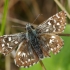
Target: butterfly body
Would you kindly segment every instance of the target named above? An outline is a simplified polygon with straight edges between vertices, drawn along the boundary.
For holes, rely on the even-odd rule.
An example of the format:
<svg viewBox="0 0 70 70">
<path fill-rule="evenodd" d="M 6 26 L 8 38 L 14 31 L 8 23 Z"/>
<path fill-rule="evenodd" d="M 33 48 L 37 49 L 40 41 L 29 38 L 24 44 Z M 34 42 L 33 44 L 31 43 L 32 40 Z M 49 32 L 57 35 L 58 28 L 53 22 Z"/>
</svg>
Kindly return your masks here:
<svg viewBox="0 0 70 70">
<path fill-rule="evenodd" d="M 39 58 L 43 58 L 43 53 L 40 47 L 40 44 L 39 44 L 40 41 L 39 41 L 38 35 L 36 31 L 34 28 L 32 28 L 33 26 L 29 24 L 26 25 L 26 29 L 27 29 L 26 37 L 27 37 L 28 41 L 30 43 L 31 47 L 33 49 Z M 31 26 L 32 26 L 32 27 Z"/>
</svg>

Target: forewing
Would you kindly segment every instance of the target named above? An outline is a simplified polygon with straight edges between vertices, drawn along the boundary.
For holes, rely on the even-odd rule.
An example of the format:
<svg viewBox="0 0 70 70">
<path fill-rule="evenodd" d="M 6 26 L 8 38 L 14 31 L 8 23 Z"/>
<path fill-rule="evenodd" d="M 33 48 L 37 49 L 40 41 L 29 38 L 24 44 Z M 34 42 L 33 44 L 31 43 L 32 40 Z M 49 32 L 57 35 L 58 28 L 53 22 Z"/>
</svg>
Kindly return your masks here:
<svg viewBox="0 0 70 70">
<path fill-rule="evenodd" d="M 19 45 L 17 52 L 16 53 L 15 60 L 14 60 L 16 65 L 19 67 L 25 67 L 26 68 L 31 66 L 38 62 L 39 59 L 35 52 L 33 51 L 29 43 L 25 40 Z"/>
<path fill-rule="evenodd" d="M 66 22 L 65 18 L 66 20 L 66 15 L 64 11 L 62 11 L 54 15 L 45 21 L 37 27 L 37 32 L 39 32 L 43 33 L 41 32 L 45 33 L 43 32 L 50 33 L 57 33 L 55 32 L 59 33 L 63 32 L 65 28 Z"/>
<path fill-rule="evenodd" d="M 62 38 L 57 35 L 51 34 L 44 34 L 44 35 L 40 37 L 41 45 L 43 46 L 41 46 L 43 51 L 44 51 L 44 55 L 47 56 L 45 54 L 48 54 L 48 56 L 50 51 L 51 51 L 55 54 L 57 54 L 60 50 L 64 44 Z"/>
<path fill-rule="evenodd" d="M 19 33 L 15 34 L 9 35 L 0 36 L 0 53 L 4 54 L 5 55 L 6 55 L 12 51 L 15 47 L 17 47 L 18 44 L 25 38 L 25 34 L 23 33 Z"/>
</svg>

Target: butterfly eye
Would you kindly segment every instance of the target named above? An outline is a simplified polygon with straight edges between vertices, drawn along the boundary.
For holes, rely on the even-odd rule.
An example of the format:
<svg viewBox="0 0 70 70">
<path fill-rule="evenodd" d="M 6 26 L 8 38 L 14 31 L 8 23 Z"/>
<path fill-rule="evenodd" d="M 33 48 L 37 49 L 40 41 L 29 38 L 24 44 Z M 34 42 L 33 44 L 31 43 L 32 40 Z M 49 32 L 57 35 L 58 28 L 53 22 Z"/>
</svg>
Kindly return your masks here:
<svg viewBox="0 0 70 70">
<path fill-rule="evenodd" d="M 35 29 L 33 28 L 35 27 L 31 26 L 32 29 Z"/>
</svg>

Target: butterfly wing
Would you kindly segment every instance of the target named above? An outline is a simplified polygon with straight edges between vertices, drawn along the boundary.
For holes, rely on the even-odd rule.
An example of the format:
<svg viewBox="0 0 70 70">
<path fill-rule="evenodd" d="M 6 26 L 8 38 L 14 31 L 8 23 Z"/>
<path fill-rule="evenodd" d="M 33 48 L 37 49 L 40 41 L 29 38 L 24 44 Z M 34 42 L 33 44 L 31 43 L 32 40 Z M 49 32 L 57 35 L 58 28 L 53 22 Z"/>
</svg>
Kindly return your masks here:
<svg viewBox="0 0 70 70">
<path fill-rule="evenodd" d="M 20 43 L 19 47 L 16 53 L 15 60 L 14 60 L 16 65 L 18 66 L 25 67 L 26 68 L 31 66 L 38 62 L 39 59 L 35 52 L 32 50 L 30 43 L 25 40 L 21 43 Z"/>
<path fill-rule="evenodd" d="M 50 33 L 57 33 L 55 32 L 59 33 L 63 32 L 65 28 L 66 22 L 65 23 L 66 15 L 64 11 L 62 11 L 54 15 L 47 20 L 45 21 L 37 27 L 37 32 L 42 33 L 42 32 L 45 33 L 43 32 Z"/>
<path fill-rule="evenodd" d="M 25 34 L 23 33 L 18 33 L 16 34 L 8 35 L 0 36 L 0 53 L 1 53 L 5 55 L 9 53 L 16 47 L 17 47 L 18 44 L 25 38 Z"/>
<path fill-rule="evenodd" d="M 49 33 L 51 34 L 44 34 L 44 35 L 40 37 L 41 47 L 45 57 L 47 57 L 48 56 L 50 51 L 51 51 L 55 54 L 57 54 L 60 50 L 64 44 L 62 38 L 57 35 L 53 34 Z M 47 54 L 48 54 L 48 55 L 47 56 Z"/>
</svg>

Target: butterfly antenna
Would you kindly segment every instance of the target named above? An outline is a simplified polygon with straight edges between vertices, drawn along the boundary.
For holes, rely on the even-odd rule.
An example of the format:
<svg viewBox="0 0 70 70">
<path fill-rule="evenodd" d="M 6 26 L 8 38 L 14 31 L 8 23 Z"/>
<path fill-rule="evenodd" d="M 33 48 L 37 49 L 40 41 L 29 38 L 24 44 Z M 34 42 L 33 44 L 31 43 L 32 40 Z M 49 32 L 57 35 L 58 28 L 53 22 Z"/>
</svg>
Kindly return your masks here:
<svg viewBox="0 0 70 70">
<path fill-rule="evenodd" d="M 39 14 L 33 22 L 34 23 L 40 15 L 44 15 L 43 14 Z"/>
</svg>

